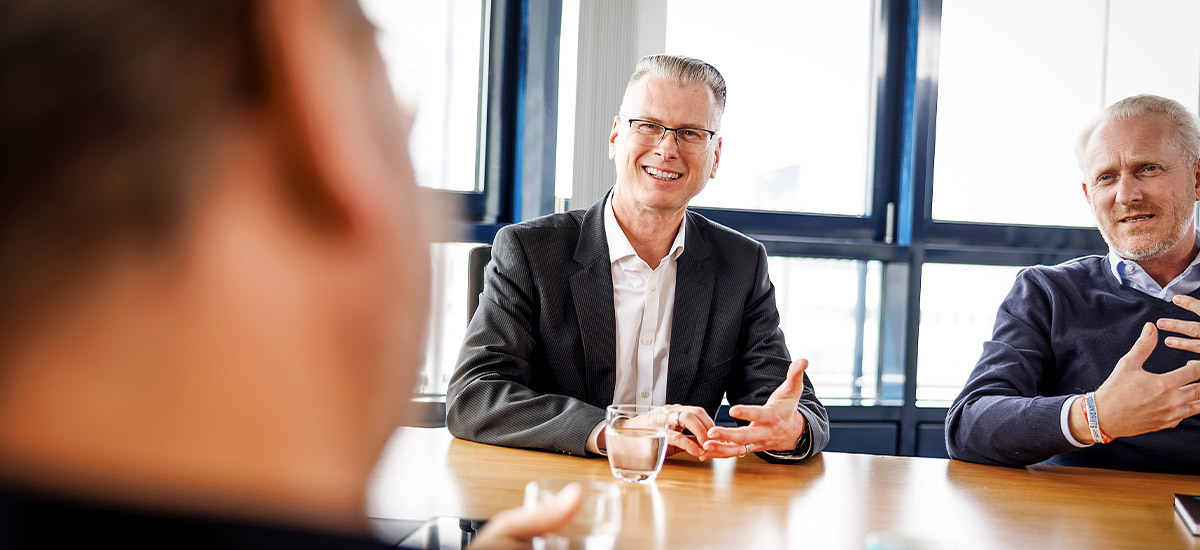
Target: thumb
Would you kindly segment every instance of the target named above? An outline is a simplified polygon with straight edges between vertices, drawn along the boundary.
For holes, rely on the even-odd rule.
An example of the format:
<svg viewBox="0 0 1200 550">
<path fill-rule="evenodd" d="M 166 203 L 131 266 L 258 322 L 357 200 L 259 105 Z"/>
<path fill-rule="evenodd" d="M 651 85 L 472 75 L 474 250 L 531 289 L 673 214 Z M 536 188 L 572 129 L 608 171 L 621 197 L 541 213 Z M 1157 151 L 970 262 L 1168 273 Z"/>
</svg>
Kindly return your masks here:
<svg viewBox="0 0 1200 550">
<path fill-rule="evenodd" d="M 804 390 L 803 379 L 803 375 L 809 364 L 807 360 L 802 358 L 795 361 L 790 364 L 785 380 L 771 395 L 769 400 L 772 401 L 787 399 L 799 400 Z"/>
<path fill-rule="evenodd" d="M 1156 346 L 1158 331 L 1154 324 L 1148 322 L 1143 325 L 1141 333 L 1129 351 L 1117 363 L 1116 368 L 1125 370 L 1134 369 L 1141 369 L 1144 363 Z"/>
</svg>

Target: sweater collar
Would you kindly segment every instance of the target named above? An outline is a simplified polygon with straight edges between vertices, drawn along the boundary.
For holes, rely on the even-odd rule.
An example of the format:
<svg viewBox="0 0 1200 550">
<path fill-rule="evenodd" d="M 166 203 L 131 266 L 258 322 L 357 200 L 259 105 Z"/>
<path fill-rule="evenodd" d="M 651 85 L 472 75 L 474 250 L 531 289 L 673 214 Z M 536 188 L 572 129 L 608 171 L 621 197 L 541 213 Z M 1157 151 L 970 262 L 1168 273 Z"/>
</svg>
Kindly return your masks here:
<svg viewBox="0 0 1200 550">
<path fill-rule="evenodd" d="M 1151 296 L 1170 302 L 1177 294 L 1189 294 L 1200 288 L 1200 254 L 1198 254 L 1184 271 L 1162 288 L 1134 261 L 1121 258 L 1111 247 L 1107 257 L 1110 272 L 1120 286 L 1127 286 Z M 1200 247 L 1200 229 L 1195 234 L 1196 243 Z"/>
</svg>

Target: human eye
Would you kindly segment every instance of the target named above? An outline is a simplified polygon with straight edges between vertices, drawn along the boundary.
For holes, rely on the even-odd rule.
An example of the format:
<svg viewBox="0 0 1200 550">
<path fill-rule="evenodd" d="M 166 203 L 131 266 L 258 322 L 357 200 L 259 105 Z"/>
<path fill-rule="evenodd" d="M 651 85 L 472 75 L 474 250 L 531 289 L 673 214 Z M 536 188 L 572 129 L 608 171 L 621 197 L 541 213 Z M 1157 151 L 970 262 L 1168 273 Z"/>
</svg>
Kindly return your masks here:
<svg viewBox="0 0 1200 550">
<path fill-rule="evenodd" d="M 703 142 L 706 138 L 706 134 L 700 130 L 685 128 L 677 131 L 681 139 L 692 142 Z"/>
<path fill-rule="evenodd" d="M 1155 165 L 1148 165 L 1142 168 L 1143 173 L 1156 174 L 1162 172 L 1162 167 Z"/>
<path fill-rule="evenodd" d="M 641 133 L 651 135 L 659 135 L 664 132 L 664 128 L 660 125 L 655 123 L 644 121 L 638 121 L 634 123 L 634 129 Z"/>
<path fill-rule="evenodd" d="M 1109 174 L 1101 174 L 1095 178 L 1094 183 L 1100 185 L 1107 184 L 1113 180 L 1113 176 Z"/>
</svg>

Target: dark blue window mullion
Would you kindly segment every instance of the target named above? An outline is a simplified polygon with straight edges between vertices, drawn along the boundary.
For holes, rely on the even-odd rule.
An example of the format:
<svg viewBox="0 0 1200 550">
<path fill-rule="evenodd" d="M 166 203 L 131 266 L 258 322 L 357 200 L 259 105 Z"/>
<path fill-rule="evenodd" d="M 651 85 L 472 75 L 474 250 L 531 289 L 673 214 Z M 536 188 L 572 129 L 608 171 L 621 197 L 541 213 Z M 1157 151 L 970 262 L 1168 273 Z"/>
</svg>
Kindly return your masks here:
<svg viewBox="0 0 1200 550">
<path fill-rule="evenodd" d="M 905 292 L 904 301 L 903 400 L 898 453 L 907 456 L 916 455 L 918 418 L 916 404 L 918 348 L 923 265 L 925 260 L 925 226 L 931 215 L 933 154 L 934 150 L 941 9 L 941 0 L 912 0 L 907 6 L 905 78 L 905 143 L 903 149 L 897 232 L 899 242 L 909 246 L 908 264 L 901 277 Z"/>
<path fill-rule="evenodd" d="M 520 221 L 554 212 L 554 198 L 558 109 L 558 77 L 562 4 L 561 0 L 523 0 L 521 64 L 522 84 L 520 95 L 518 164 L 515 168 L 514 181 L 513 221 Z"/>
<path fill-rule="evenodd" d="M 877 62 L 886 64 L 877 85 L 878 100 L 875 154 L 875 237 L 882 242 L 888 235 L 900 237 L 898 242 L 886 244 L 894 253 L 884 259 L 882 297 L 880 321 L 880 349 L 876 383 L 884 403 L 903 403 L 902 408 L 912 406 L 905 399 L 904 382 L 907 378 L 906 358 L 914 328 L 910 326 L 908 311 L 917 297 L 910 290 L 912 251 L 909 236 L 913 218 L 910 167 L 912 163 L 912 131 L 916 44 L 916 27 L 915 0 L 882 0 L 880 34 L 876 39 L 887 43 L 886 56 Z M 890 207 L 892 215 L 886 215 Z"/>
<path fill-rule="evenodd" d="M 487 70 L 487 96 L 482 201 L 481 216 L 469 221 L 484 224 L 509 223 L 513 221 L 513 200 L 518 196 L 514 179 L 519 151 L 521 91 L 523 84 L 521 57 L 522 41 L 522 16 L 523 0 L 492 0 L 489 51 Z"/>
</svg>

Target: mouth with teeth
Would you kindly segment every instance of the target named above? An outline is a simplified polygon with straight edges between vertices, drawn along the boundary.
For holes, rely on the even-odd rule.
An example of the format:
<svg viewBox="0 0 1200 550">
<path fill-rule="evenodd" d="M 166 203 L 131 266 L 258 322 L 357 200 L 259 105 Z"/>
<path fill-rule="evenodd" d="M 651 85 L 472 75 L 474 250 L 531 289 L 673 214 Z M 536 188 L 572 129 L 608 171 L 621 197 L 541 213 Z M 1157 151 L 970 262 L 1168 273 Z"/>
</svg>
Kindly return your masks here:
<svg viewBox="0 0 1200 550">
<path fill-rule="evenodd" d="M 1118 223 L 1128 223 L 1144 221 L 1149 220 L 1155 216 L 1152 214 L 1140 214 L 1138 215 L 1128 216 L 1118 220 Z"/>
<path fill-rule="evenodd" d="M 662 181 L 673 181 L 682 177 L 682 174 L 656 168 L 649 166 L 643 166 L 643 171 L 655 179 Z"/>
</svg>

